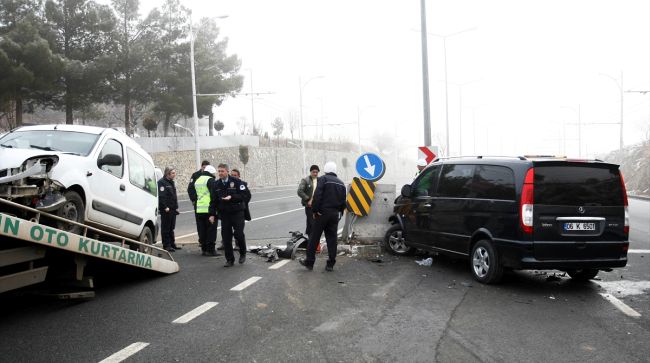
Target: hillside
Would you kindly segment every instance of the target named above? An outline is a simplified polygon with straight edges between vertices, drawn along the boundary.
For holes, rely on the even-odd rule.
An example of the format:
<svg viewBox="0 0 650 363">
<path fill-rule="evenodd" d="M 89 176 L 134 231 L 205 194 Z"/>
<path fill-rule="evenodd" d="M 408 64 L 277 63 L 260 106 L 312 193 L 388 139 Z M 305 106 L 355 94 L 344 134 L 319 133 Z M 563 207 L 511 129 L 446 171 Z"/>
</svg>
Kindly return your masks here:
<svg viewBox="0 0 650 363">
<path fill-rule="evenodd" d="M 650 141 L 644 143 L 626 147 L 622 150 L 614 151 L 603 157 L 604 161 L 615 163 L 621 165 L 621 169 L 625 179 L 627 191 L 631 195 L 650 196 Z"/>
</svg>

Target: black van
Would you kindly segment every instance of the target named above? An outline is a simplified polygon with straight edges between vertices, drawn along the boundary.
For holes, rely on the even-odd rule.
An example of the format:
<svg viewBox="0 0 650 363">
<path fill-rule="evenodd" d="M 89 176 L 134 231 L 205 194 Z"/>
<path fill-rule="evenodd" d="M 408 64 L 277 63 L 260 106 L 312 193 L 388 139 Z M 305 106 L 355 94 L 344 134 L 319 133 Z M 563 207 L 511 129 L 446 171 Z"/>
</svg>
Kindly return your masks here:
<svg viewBox="0 0 650 363">
<path fill-rule="evenodd" d="M 421 172 L 411 185 L 405 185 L 395 203 L 395 214 L 389 219 L 393 224 L 386 234 L 385 246 L 388 251 L 397 254 L 407 254 L 415 248 L 469 258 L 471 270 L 476 280 L 485 283 L 499 282 L 504 269 L 556 269 L 566 271 L 573 279 L 587 280 L 596 276 L 599 270 L 626 266 L 627 260 L 629 225 L 627 195 L 623 179 L 618 166 L 597 160 L 577 160 L 549 157 L 518 157 L 508 158 L 479 156 L 452 159 L 436 160 Z"/>
</svg>

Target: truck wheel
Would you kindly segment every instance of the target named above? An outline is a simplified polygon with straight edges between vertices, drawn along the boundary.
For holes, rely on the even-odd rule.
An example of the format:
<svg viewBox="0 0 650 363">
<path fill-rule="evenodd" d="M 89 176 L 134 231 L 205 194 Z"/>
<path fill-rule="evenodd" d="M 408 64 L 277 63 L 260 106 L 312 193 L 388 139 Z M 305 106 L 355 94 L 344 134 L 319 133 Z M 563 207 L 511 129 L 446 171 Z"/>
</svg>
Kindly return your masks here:
<svg viewBox="0 0 650 363">
<path fill-rule="evenodd" d="M 396 255 L 405 255 L 412 254 L 415 250 L 415 249 L 407 245 L 403 236 L 403 232 L 401 226 L 397 224 L 390 227 L 387 231 L 384 238 L 384 248 L 390 253 Z"/>
<path fill-rule="evenodd" d="M 480 240 L 473 246 L 470 261 L 472 274 L 477 281 L 487 284 L 491 284 L 499 282 L 503 273 L 503 267 L 500 263 L 500 256 L 489 240 Z"/>
<path fill-rule="evenodd" d="M 139 238 L 139 241 L 148 245 L 152 245 L 156 242 L 153 239 L 153 234 L 151 230 L 148 226 L 145 226 L 142 231 Z M 138 245 L 140 247 L 138 248 L 139 252 L 141 252 L 145 253 L 150 252 L 151 249 L 145 247 L 140 245 Z"/>
<path fill-rule="evenodd" d="M 82 224 L 85 222 L 84 214 L 85 216 L 85 209 L 83 201 L 79 194 L 74 191 L 68 191 L 63 194 L 67 201 L 57 210 L 57 216 Z M 56 227 L 65 231 L 76 234 L 81 234 L 84 228 L 73 224 L 57 221 L 56 223 Z"/>
<path fill-rule="evenodd" d="M 598 269 L 580 269 L 578 270 L 568 270 L 567 272 L 572 279 L 573 280 L 579 282 L 583 282 L 595 278 L 599 271 Z"/>
</svg>

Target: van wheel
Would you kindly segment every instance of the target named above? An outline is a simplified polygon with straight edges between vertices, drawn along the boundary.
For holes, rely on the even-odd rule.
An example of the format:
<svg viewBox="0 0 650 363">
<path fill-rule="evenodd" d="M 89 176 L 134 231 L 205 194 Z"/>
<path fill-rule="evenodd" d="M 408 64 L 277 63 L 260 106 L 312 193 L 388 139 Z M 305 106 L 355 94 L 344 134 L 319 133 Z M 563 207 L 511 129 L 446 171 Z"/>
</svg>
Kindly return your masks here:
<svg viewBox="0 0 650 363">
<path fill-rule="evenodd" d="M 57 210 L 56 214 L 60 217 L 79 223 L 83 224 L 85 220 L 84 216 L 85 214 L 85 210 L 83 201 L 79 194 L 73 191 L 68 191 L 63 194 L 67 201 Z M 82 234 L 83 228 L 79 226 L 61 221 L 56 221 L 56 227 L 65 231 L 76 234 Z"/>
<path fill-rule="evenodd" d="M 477 281 L 487 284 L 491 284 L 499 282 L 503 273 L 503 267 L 500 263 L 500 259 L 496 250 L 489 240 L 480 240 L 473 246 L 470 261 L 472 274 Z"/>
<path fill-rule="evenodd" d="M 407 245 L 403 236 L 403 231 L 400 225 L 397 224 L 390 227 L 387 231 L 384 238 L 384 248 L 390 253 L 396 255 L 405 255 L 412 254 L 415 250 L 415 249 Z"/>
<path fill-rule="evenodd" d="M 153 234 L 151 230 L 147 225 L 143 229 L 141 234 L 139 238 L 139 241 L 145 244 L 149 245 L 153 245 L 155 242 L 153 239 Z M 141 252 L 146 253 L 151 251 L 151 249 L 143 246 L 142 245 L 138 245 L 139 249 L 138 247 L 139 252 Z"/>
<path fill-rule="evenodd" d="M 568 270 L 567 272 L 572 279 L 572 280 L 580 282 L 583 281 L 587 281 L 594 278 L 598 274 L 599 270 L 597 269 L 581 269 L 577 270 Z"/>
</svg>

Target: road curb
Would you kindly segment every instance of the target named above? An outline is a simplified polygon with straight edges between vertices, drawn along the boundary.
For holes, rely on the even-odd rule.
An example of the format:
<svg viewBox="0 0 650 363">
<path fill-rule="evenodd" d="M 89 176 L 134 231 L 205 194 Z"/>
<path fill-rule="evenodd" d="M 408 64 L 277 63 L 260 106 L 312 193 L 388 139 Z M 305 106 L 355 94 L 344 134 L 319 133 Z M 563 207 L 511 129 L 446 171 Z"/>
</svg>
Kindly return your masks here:
<svg viewBox="0 0 650 363">
<path fill-rule="evenodd" d="M 650 200 L 650 196 L 646 196 L 632 195 L 628 195 L 628 198 L 636 199 L 641 200 Z"/>
</svg>

